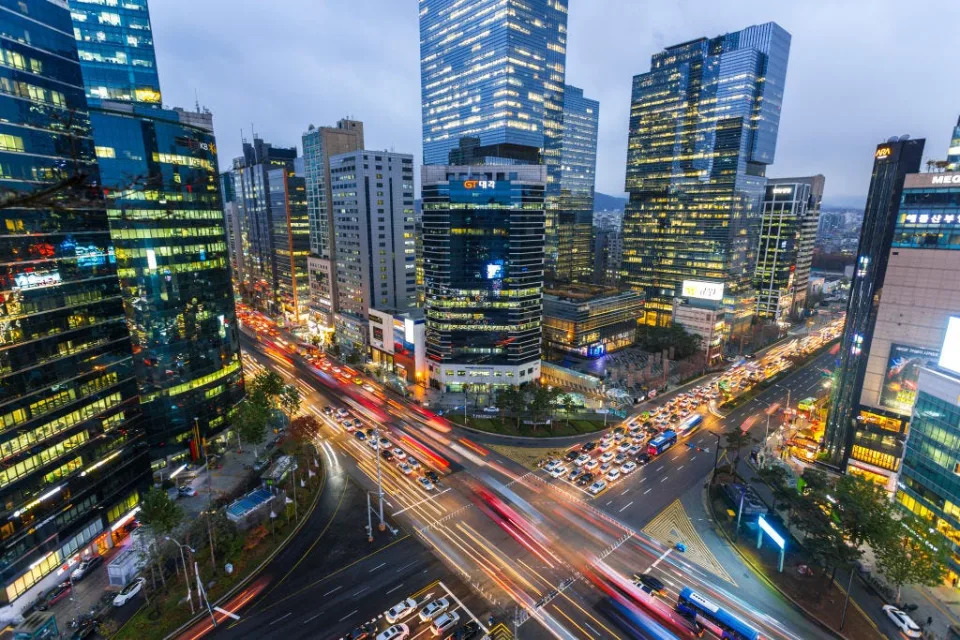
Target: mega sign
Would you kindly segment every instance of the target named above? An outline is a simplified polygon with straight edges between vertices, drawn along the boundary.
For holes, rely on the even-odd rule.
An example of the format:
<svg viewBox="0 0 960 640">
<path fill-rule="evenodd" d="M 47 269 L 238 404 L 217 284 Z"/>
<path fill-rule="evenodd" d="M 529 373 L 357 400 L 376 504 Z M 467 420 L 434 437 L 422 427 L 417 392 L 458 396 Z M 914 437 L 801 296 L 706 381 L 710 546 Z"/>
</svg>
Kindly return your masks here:
<svg viewBox="0 0 960 640">
<path fill-rule="evenodd" d="M 722 300 L 724 291 L 724 283 L 715 282 L 688 280 L 684 280 L 682 284 L 682 296 L 686 297 L 716 301 Z"/>
<path fill-rule="evenodd" d="M 463 187 L 468 190 L 477 189 L 494 189 L 496 185 L 496 181 L 492 180 L 481 180 L 469 179 L 463 181 Z"/>
<path fill-rule="evenodd" d="M 960 184 L 960 173 L 948 173 L 946 174 L 938 174 L 931 176 L 930 181 L 931 184 Z"/>
</svg>

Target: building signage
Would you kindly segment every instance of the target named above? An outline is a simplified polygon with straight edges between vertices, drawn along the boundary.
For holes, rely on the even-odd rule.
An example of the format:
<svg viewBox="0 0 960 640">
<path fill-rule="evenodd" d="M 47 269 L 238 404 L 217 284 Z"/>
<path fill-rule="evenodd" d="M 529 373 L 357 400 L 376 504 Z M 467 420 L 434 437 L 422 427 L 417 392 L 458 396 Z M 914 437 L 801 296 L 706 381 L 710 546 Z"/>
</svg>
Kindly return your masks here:
<svg viewBox="0 0 960 640">
<path fill-rule="evenodd" d="M 875 159 L 886 159 L 892 155 L 892 147 L 886 146 L 882 146 L 877 149 L 875 153 Z"/>
<path fill-rule="evenodd" d="M 775 530 L 771 526 L 766 520 L 763 515 L 760 515 L 758 519 L 758 525 L 763 532 L 767 534 L 774 543 L 782 550 L 785 546 L 785 539 Z"/>
<path fill-rule="evenodd" d="M 31 289 L 49 286 L 59 285 L 61 282 L 61 277 L 58 270 L 47 270 L 33 271 L 16 274 L 14 277 L 15 286 L 19 289 Z"/>
<path fill-rule="evenodd" d="M 900 222 L 908 224 L 953 224 L 960 222 L 960 218 L 955 214 L 902 214 Z"/>
<path fill-rule="evenodd" d="M 947 329 L 941 349 L 938 363 L 939 367 L 960 374 L 960 317 L 950 317 L 948 323 Z"/>
<path fill-rule="evenodd" d="M 468 190 L 479 189 L 494 189 L 496 186 L 496 181 L 492 180 L 481 180 L 469 179 L 463 181 L 463 187 Z"/>
<path fill-rule="evenodd" d="M 960 186 L 960 172 L 944 172 L 942 173 L 926 173 L 908 174 L 904 180 L 904 188 L 924 188 L 938 186 Z"/>
<path fill-rule="evenodd" d="M 717 301 L 722 300 L 724 291 L 724 283 L 703 281 L 688 280 L 684 280 L 682 284 L 682 296 L 684 297 Z"/>
<path fill-rule="evenodd" d="M 773 195 L 782 195 L 793 194 L 794 190 L 793 186 L 787 186 L 783 187 L 774 187 L 772 191 Z"/>
<path fill-rule="evenodd" d="M 926 366 L 928 362 L 937 358 L 938 352 L 933 349 L 892 343 L 879 399 L 880 406 L 891 410 L 903 416 L 910 416 L 917 396 L 917 384 L 920 367 Z"/>
<path fill-rule="evenodd" d="M 935 185 L 940 184 L 960 184 L 960 173 L 950 173 L 946 174 L 935 174 L 931 176 L 930 183 Z"/>
</svg>

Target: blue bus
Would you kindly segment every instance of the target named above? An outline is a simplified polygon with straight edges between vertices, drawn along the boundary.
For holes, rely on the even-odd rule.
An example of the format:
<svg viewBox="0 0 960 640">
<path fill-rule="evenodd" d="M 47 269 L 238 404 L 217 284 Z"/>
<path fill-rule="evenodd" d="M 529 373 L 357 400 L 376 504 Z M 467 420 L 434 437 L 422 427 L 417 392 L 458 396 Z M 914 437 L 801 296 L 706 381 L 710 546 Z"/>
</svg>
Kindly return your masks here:
<svg viewBox="0 0 960 640">
<path fill-rule="evenodd" d="M 672 430 L 667 430 L 657 436 L 648 443 L 648 454 L 652 456 L 658 455 L 672 446 L 677 443 L 677 434 Z"/>
<path fill-rule="evenodd" d="M 697 617 L 702 618 L 723 629 L 724 633 L 723 638 L 733 640 L 762 640 L 760 633 L 736 617 L 724 610 L 716 604 L 697 593 L 688 587 L 684 587 L 678 596 L 677 610 L 681 613 L 693 613 Z"/>
<path fill-rule="evenodd" d="M 684 419 L 677 427 L 679 437 L 684 437 L 690 434 L 698 428 L 703 421 L 703 416 L 696 413 Z"/>
</svg>

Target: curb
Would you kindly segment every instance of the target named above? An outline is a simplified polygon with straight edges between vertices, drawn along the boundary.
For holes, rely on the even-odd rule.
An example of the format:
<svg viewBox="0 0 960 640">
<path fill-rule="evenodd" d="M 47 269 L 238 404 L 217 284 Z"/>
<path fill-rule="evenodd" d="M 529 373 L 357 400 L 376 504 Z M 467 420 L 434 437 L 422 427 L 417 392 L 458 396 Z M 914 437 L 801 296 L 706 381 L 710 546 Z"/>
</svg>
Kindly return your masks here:
<svg viewBox="0 0 960 640">
<path fill-rule="evenodd" d="M 833 637 L 842 640 L 847 640 L 847 637 L 828 626 L 780 588 L 761 571 L 739 548 L 731 539 L 725 528 L 716 517 L 712 501 L 709 495 L 709 480 L 703 492 L 706 496 L 705 501 L 708 508 L 708 513 L 713 520 L 716 527 L 726 542 L 759 579 L 790 603 L 805 617 Z"/>
<path fill-rule="evenodd" d="M 285 548 L 290 541 L 303 527 L 313 512 L 326 485 L 327 473 L 324 473 L 323 482 L 303 518 L 288 535 L 257 567 L 214 602 L 210 606 L 218 606 L 248 584 L 252 580 Z M 197 622 L 209 615 L 206 611 L 202 611 L 174 630 L 164 636 L 164 640 L 168 640 L 177 636 L 187 630 Z M 122 626 L 117 632 L 121 632 Z"/>
</svg>

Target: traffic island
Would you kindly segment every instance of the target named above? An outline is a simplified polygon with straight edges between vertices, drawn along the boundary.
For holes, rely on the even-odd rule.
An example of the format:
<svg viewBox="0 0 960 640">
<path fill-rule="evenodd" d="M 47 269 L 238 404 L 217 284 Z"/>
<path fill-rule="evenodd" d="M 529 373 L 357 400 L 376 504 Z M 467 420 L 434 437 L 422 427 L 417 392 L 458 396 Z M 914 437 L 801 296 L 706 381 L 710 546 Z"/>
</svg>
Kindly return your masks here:
<svg viewBox="0 0 960 640">
<path fill-rule="evenodd" d="M 615 418 L 608 420 L 605 426 L 603 419 L 571 419 L 557 418 L 550 424 L 535 425 L 525 424 L 522 419 L 518 425 L 515 418 L 505 417 L 475 417 L 452 414 L 443 415 L 448 420 L 457 425 L 483 432 L 505 436 L 524 437 L 537 437 L 544 438 L 573 436 L 590 434 L 618 424 L 619 420 Z"/>
<path fill-rule="evenodd" d="M 708 502 L 717 530 L 758 578 L 794 605 L 798 610 L 832 636 L 849 640 L 877 640 L 885 637 L 851 598 L 846 614 L 846 620 L 841 632 L 840 626 L 846 591 L 832 579 L 829 571 L 824 575 L 798 541 L 789 534 L 783 526 L 776 531 L 785 538 L 783 565 L 783 572 L 779 571 L 781 550 L 764 535 L 763 545 L 757 550 L 758 526 L 756 516 L 742 517 L 739 536 L 735 535 L 736 513 L 723 494 L 720 483 L 709 486 Z"/>
</svg>

